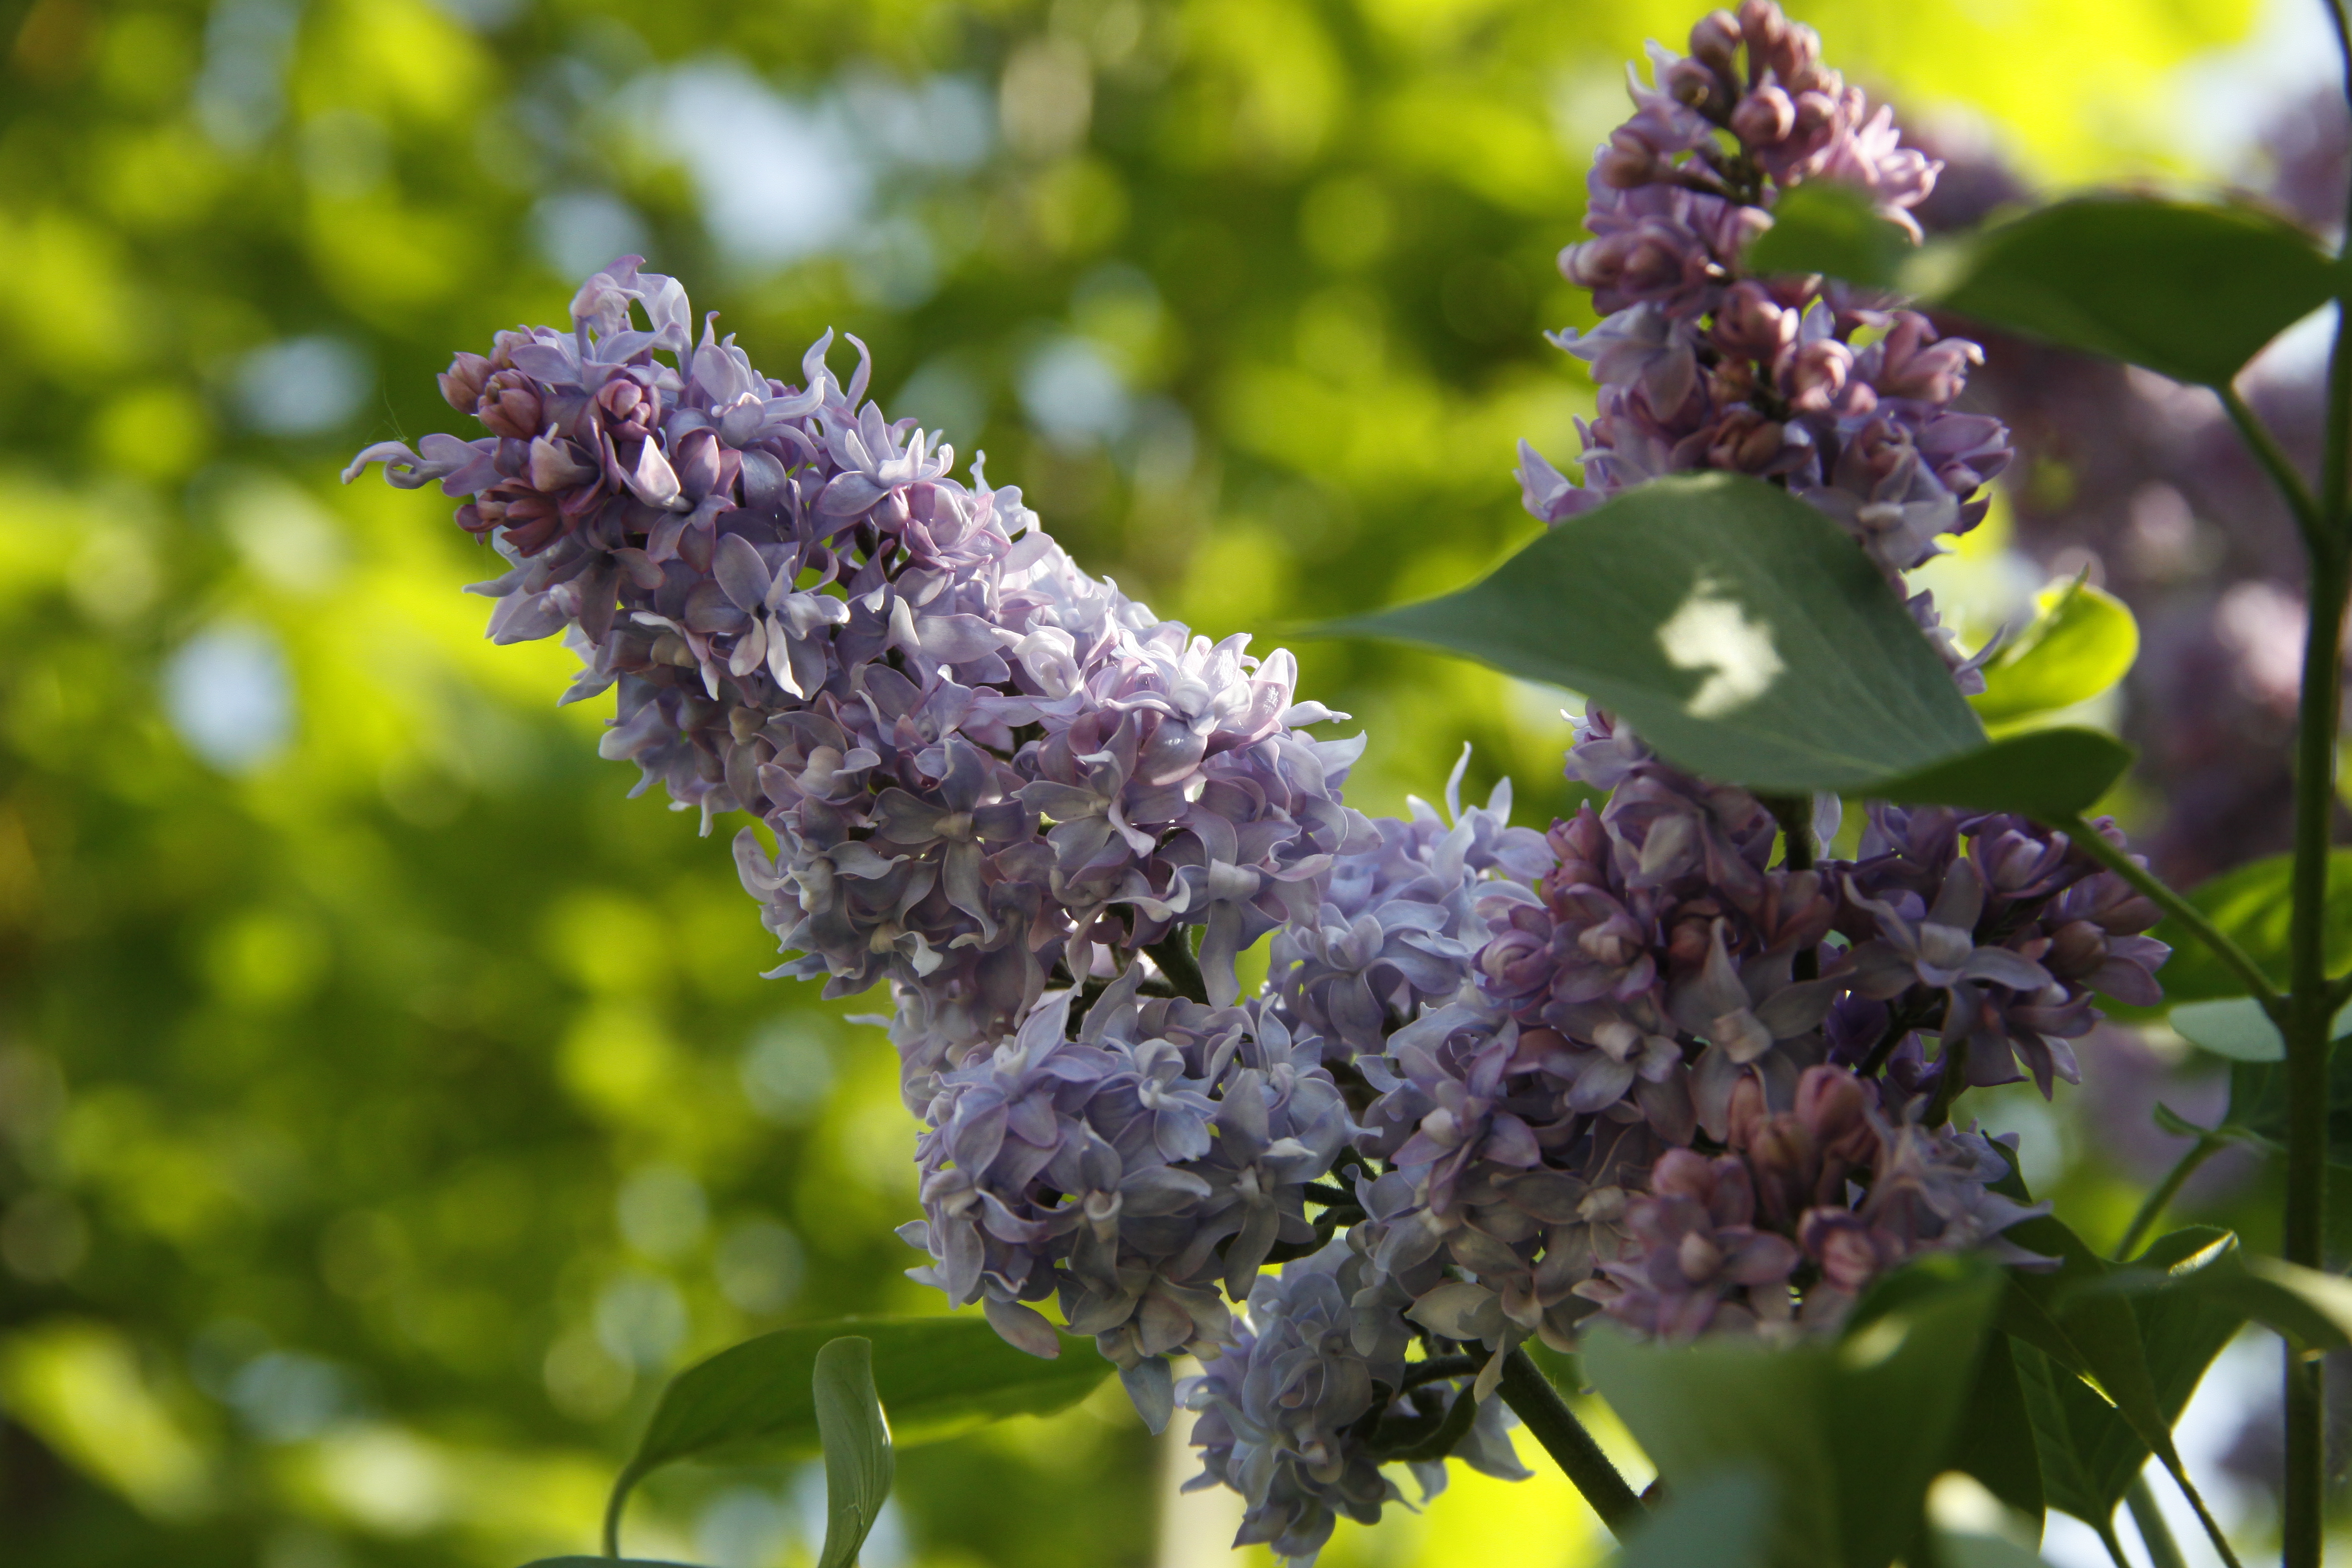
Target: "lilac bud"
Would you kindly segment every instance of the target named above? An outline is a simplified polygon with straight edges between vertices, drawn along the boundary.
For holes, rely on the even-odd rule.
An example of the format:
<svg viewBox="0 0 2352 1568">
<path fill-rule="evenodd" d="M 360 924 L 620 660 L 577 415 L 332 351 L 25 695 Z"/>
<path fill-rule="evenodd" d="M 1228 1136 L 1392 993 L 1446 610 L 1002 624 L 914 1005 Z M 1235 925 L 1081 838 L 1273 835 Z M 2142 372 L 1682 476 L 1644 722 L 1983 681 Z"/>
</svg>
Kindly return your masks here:
<svg viewBox="0 0 2352 1568">
<path fill-rule="evenodd" d="M 1789 95 L 1777 85 L 1767 84 L 1745 95 L 1733 110 L 1729 121 L 1734 133 L 1750 147 L 1774 146 L 1789 138 L 1796 127 L 1797 113 Z"/>
<path fill-rule="evenodd" d="M 460 351 L 453 359 L 449 369 L 439 375 L 438 384 L 445 400 L 460 414 L 474 414 L 480 401 L 484 386 L 492 371 L 490 361 L 480 355 Z"/>
</svg>

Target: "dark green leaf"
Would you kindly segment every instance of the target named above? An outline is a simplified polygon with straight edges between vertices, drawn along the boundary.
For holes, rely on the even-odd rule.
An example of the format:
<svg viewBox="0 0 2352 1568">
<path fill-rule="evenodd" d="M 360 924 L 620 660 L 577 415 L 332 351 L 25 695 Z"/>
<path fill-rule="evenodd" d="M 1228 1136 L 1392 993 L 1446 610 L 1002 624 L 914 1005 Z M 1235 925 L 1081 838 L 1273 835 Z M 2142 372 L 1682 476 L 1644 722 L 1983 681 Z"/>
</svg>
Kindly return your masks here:
<svg viewBox="0 0 2352 1568">
<path fill-rule="evenodd" d="M 2307 234 L 2267 215 L 2242 207 L 2195 205 L 2144 196 L 2091 196 L 2053 205 L 1913 257 L 1901 268 L 1903 289 L 1999 328 L 2138 364 L 2184 382 L 2224 386 L 2273 337 L 2329 300 L 2336 287 L 2335 266 Z"/>
<path fill-rule="evenodd" d="M 2079 1455 L 2094 1445 L 2098 1432 L 2117 1418 L 2077 1378 L 2032 1342 L 2012 1339 L 2011 1347 L 2022 1399 L 2032 1429 L 2046 1505 L 2096 1526 L 2114 1511 L 2111 1503 L 2104 1508 Z M 2092 1428 L 2087 1435 L 2077 1431 L 2078 1418 Z"/>
<path fill-rule="evenodd" d="M 2252 1142 L 2272 1152 L 2284 1152 L 2287 1135 L 2288 1089 L 2284 1063 L 2237 1061 L 2231 1065 L 2230 1110 L 2221 1128 L 2214 1130 L 2239 1142 Z M 2327 1160 L 2333 1165 L 2352 1169 L 2352 1050 L 2339 1046 L 2330 1056 Z"/>
<path fill-rule="evenodd" d="M 1929 1485 L 1948 1465 L 1957 1428 L 1968 1404 L 1986 1330 L 2002 1279 L 1998 1272 L 1959 1258 L 1924 1259 L 1906 1273 L 1938 1278 L 1939 1289 L 1849 1329 L 1839 1346 L 1827 1401 L 1829 1436 L 1840 1486 L 1837 1502 L 1847 1568 L 1870 1568 L 1889 1562 L 1915 1542 Z"/>
<path fill-rule="evenodd" d="M 2333 1350 L 2352 1345 L 2352 1280 L 2268 1258 L 2240 1254 L 2167 1291 L 2228 1310 L 2241 1319 L 2260 1322 L 2313 1350 Z"/>
<path fill-rule="evenodd" d="M 616 1483 L 612 1507 L 614 1516 L 635 1480 L 659 1466 L 688 1457 L 749 1447 L 778 1454 L 811 1454 L 822 1448 L 810 1377 L 820 1348 L 847 1332 L 871 1342 L 873 1380 L 893 1419 L 895 1438 L 901 1447 L 948 1437 L 1007 1415 L 1052 1413 L 1074 1404 L 1097 1386 L 1112 1370 L 1087 1341 L 1064 1336 L 1060 1356 L 1045 1361 L 1012 1348 L 978 1316 L 845 1320 L 789 1327 L 733 1346 L 683 1372 L 665 1390 L 635 1456 Z"/>
<path fill-rule="evenodd" d="M 1766 1568 L 1765 1548 L 1773 1504 L 1769 1478 L 1756 1471 L 1727 1469 L 1704 1477 L 1673 1498 L 1640 1528 L 1611 1561 L 1612 1568 L 1689 1568 L 1696 1563 L 1712 1568 Z"/>
<path fill-rule="evenodd" d="M 1544 533 L 1476 585 L 1440 599 L 1332 624 L 1326 630 L 1412 641 L 1473 658 L 1515 675 L 1573 689 L 1619 712 L 1671 762 L 1704 775 L 1778 793 L 1858 791 L 1983 745 L 1982 729 L 1930 647 L 1859 548 L 1827 516 L 1774 487 L 1738 476 L 1708 473 L 1656 479 Z"/>
<path fill-rule="evenodd" d="M 2228 1260 L 2239 1245 L 2232 1234 L 2210 1227 L 2189 1227 L 2157 1239 L 2129 1268 L 2162 1271 L 2168 1287 L 2135 1293 L 2129 1297 L 2158 1411 L 2168 1428 L 2179 1418 L 2207 1369 L 2242 1325 L 2242 1316 L 2201 1293 L 2168 1288 Z M 2072 1424 L 2077 1445 L 2076 1457 L 2101 1520 L 2110 1516 L 2150 1456 L 2149 1445 L 2095 1394 L 2076 1382 L 2065 1391 L 2070 1405 L 2077 1405 Z"/>
<path fill-rule="evenodd" d="M 2189 901 L 2242 948 L 2275 984 L 2288 973 L 2291 858 L 2280 856 L 2249 864 L 2205 882 L 2188 895 Z M 2176 922 L 2167 920 L 2152 932 L 2175 949 L 2160 974 L 2170 1003 L 2243 996 L 2246 984 Z M 2326 969 L 2335 973 L 2352 964 L 2352 851 L 2338 850 L 2330 858 L 2326 905 Z"/>
<path fill-rule="evenodd" d="M 524 1568 L 693 1568 L 693 1565 L 682 1564 L 662 1560 L 627 1559 L 601 1556 L 573 1555 L 537 1560 Z"/>
<path fill-rule="evenodd" d="M 1775 226 L 1756 242 L 1748 259 L 1758 272 L 1825 274 L 1906 294 L 1999 328 L 2143 365 L 2181 381 L 2221 386 L 2281 331 L 2325 303 L 2334 291 L 2334 266 L 2308 233 L 2247 207 L 2195 205 L 2126 195 L 2087 197 L 2045 207 L 1975 233 L 1912 248 L 1902 232 L 1875 216 L 1861 195 L 1824 184 L 1790 192 L 1774 206 Z"/>
<path fill-rule="evenodd" d="M 1939 1532 L 1937 1538 L 1937 1568 L 2049 1568 L 2044 1559 L 2030 1550 L 1996 1536 Z"/>
<path fill-rule="evenodd" d="M 2008 1335 L 1990 1334 L 1956 1430 L 1949 1460 L 1952 1467 L 1974 1477 L 2005 1504 L 2035 1520 L 2041 1519 L 2046 1505 L 2032 1421 L 2024 1403 Z"/>
<path fill-rule="evenodd" d="M 2140 644 L 2135 618 L 2123 602 L 2079 578 L 2042 596 L 2040 616 L 1983 668 L 1988 689 L 1968 700 L 1989 727 L 2011 723 L 2074 706 L 2107 691 L 2129 671 Z"/>
<path fill-rule="evenodd" d="M 1864 1316 L 1835 1343 L 1778 1349 L 1725 1340 L 1685 1346 L 1636 1345 L 1608 1332 L 1591 1336 L 1582 1358 L 1587 1373 L 1655 1462 L 1672 1496 L 1728 1469 L 1769 1475 L 1776 1500 L 1768 1561 L 1777 1568 L 1881 1568 L 1917 1536 L 1928 1482 L 1944 1468 L 2000 1277 L 1952 1260 L 1955 1269 L 1927 1271 L 1936 1289 L 1904 1289 L 1888 1310 Z"/>
<path fill-rule="evenodd" d="M 1782 193 L 1772 208 L 1772 226 L 1751 246 L 1745 258 L 1749 271 L 1766 275 L 1822 274 L 1868 287 L 1893 288 L 1915 245 L 1907 232 L 1877 215 L 1865 195 L 1849 185 L 1818 180 Z"/>
<path fill-rule="evenodd" d="M 2011 812 L 2047 820 L 2089 810 L 2120 778 L 2135 754 L 2128 746 L 2102 732 L 2061 726 L 2018 733 L 1913 773 L 1883 781 L 1866 792 L 1874 797 L 1908 804 L 1950 805 L 1982 810 Z"/>
<path fill-rule="evenodd" d="M 888 1425 L 877 1394 L 872 1369 L 872 1342 L 861 1336 L 845 1336 L 830 1341 L 817 1352 L 812 1375 L 813 1402 L 823 1447 L 827 1489 L 827 1524 L 817 1568 L 852 1568 L 889 1493 L 895 1473 L 895 1458 Z"/>
</svg>

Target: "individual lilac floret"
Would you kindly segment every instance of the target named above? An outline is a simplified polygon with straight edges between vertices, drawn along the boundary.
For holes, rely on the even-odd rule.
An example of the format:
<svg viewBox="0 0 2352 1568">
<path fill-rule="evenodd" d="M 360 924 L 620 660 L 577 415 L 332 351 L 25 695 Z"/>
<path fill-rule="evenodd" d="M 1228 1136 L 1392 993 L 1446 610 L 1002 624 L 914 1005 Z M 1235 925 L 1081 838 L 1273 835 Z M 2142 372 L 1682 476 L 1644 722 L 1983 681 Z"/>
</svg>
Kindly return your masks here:
<svg viewBox="0 0 2352 1568">
<path fill-rule="evenodd" d="M 866 354 L 845 386 L 826 365 L 830 333 L 803 357 L 797 387 L 765 376 L 709 324 L 696 343 L 684 289 L 627 258 L 590 279 L 574 300 L 572 327 L 502 332 L 490 356 L 459 355 L 441 382 L 445 396 L 490 434 L 373 446 L 352 467 L 381 460 L 391 481 L 467 498 L 457 521 L 498 548 L 510 570 L 478 590 L 497 600 L 490 632 L 501 643 L 562 634 L 585 665 L 567 701 L 617 688 L 615 719 L 601 747 L 705 818 L 740 808 L 764 821 L 774 849 L 746 830 L 736 845 L 740 873 L 792 959 L 780 973 L 827 981 L 829 995 L 895 984 L 912 1102 L 932 1071 L 1008 1034 L 1050 984 L 1076 984 L 1152 945 L 1198 937 L 1211 1001 L 1238 1001 L 1233 956 L 1285 921 L 1316 910 L 1333 856 L 1373 840 L 1337 792 L 1362 742 L 1313 741 L 1304 728 L 1339 716 L 1295 696 L 1296 665 L 1286 652 L 1254 659 L 1240 637 L 1212 645 L 1082 573 L 1011 489 L 955 480 L 951 448 L 866 401 Z"/>
<path fill-rule="evenodd" d="M 1072 992 L 1049 993 L 1012 1040 L 940 1074 L 919 1145 L 924 1217 L 900 1232 L 934 1260 L 911 1273 L 961 1306 L 978 1300 L 1006 1340 L 1040 1356 L 1056 1352 L 1054 1331 L 1030 1303 L 1054 1297 L 1070 1331 L 1095 1335 L 1155 1431 L 1171 1408 L 1168 1355 L 1227 1342 L 1230 1316 L 1219 1288 L 1241 1300 L 1277 1243 L 1307 1244 L 1318 1234 L 1304 1215 L 1304 1185 L 1325 1175 L 1356 1129 L 1312 1038 L 1295 1040 L 1280 1021 L 1252 1008 L 1213 1009 L 1185 1000 L 1137 999 L 1141 967 L 1133 965 L 1088 1011 L 1075 1038 L 1067 1037 Z"/>
<path fill-rule="evenodd" d="M 1409 1338 L 1392 1310 L 1369 1318 L 1358 1302 L 1381 1292 L 1367 1260 L 1342 1239 L 1286 1266 L 1278 1276 L 1262 1276 L 1249 1297 L 1249 1326 L 1181 1387 L 1183 1404 L 1201 1414 L 1190 1439 L 1202 1452 L 1203 1469 L 1184 1489 L 1223 1484 L 1240 1493 L 1248 1506 L 1234 1546 L 1267 1543 L 1286 1563 L 1312 1563 L 1340 1516 L 1376 1523 L 1385 1503 L 1403 1498 L 1379 1465 L 1439 1421 L 1454 1402 L 1475 1397 L 1458 1376 L 1407 1390 Z M 1507 1436 L 1508 1415 L 1499 1400 L 1486 1400 L 1451 1453 L 1482 1472 L 1512 1480 L 1527 1477 Z M 1408 1461 L 1426 1500 L 1443 1489 L 1447 1477 L 1442 1458 Z"/>
</svg>

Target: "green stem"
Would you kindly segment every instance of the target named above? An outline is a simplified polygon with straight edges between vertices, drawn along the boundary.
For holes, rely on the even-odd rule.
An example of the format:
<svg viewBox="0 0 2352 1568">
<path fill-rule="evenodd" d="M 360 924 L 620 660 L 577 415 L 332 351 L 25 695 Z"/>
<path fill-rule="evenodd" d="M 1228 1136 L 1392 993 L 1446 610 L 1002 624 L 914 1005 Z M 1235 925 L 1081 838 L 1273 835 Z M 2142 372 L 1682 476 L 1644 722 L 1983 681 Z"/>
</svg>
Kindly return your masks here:
<svg viewBox="0 0 2352 1568">
<path fill-rule="evenodd" d="M 2216 389 L 2233 425 L 2290 508 L 2307 544 L 2322 537 L 2325 524 L 2321 507 L 2272 432 L 2263 424 L 2232 386 L 2223 385 Z"/>
<path fill-rule="evenodd" d="M 2164 1519 L 2144 1472 L 2134 1476 L 2126 1492 L 2126 1502 L 2153 1568 L 2188 1568 L 2179 1546 Z"/>
<path fill-rule="evenodd" d="M 2210 1134 L 2197 1140 L 2141 1205 L 2114 1253 L 2116 1261 L 2128 1260 L 2191 1174 L 2224 1145 L 2226 1141 Z"/>
<path fill-rule="evenodd" d="M 2291 1263 L 2324 1268 L 2328 1047 L 2332 1012 L 2325 948 L 2326 883 L 2336 805 L 2334 772 L 2339 717 L 2347 574 L 2345 548 L 2333 535 L 2341 523 L 2341 501 L 2331 496 L 2331 534 L 2317 541 L 2311 563 L 2311 596 L 2296 746 L 2290 992 L 2282 1024 L 2287 1041 L 2288 1115 L 2287 1193 L 2284 1255 Z M 2320 1363 L 2290 1344 L 2285 1375 L 2287 1468 L 2284 1517 L 2286 1568 L 2319 1568 L 2322 1553 L 2325 1458 Z M 2340 429 L 2331 437 L 2331 448 L 2345 445 Z"/>
<path fill-rule="evenodd" d="M 2247 984 L 2250 994 L 2273 1010 L 2282 1001 L 2282 994 L 2252 959 L 2192 904 L 2104 837 L 2078 814 L 2063 818 L 2057 825 L 2067 832 L 2074 844 L 2138 889 L 2191 934 L 2196 936 Z"/>
<path fill-rule="evenodd" d="M 1150 945 L 1145 950 L 1153 960 L 1174 990 L 1181 996 L 1204 1004 L 1208 1001 L 1204 979 L 1189 943 L 1189 931 L 1179 927 L 1160 942 Z"/>
<path fill-rule="evenodd" d="M 2111 1521 L 2096 1527 L 2098 1535 L 2116 1568 L 2135 1568 L 2125 1552 Z"/>
<path fill-rule="evenodd" d="M 1499 1388 L 1500 1394 L 1613 1533 L 1622 1539 L 1647 1514 L 1642 1502 L 1524 1348 L 1514 1347 L 1506 1356 Z"/>
</svg>

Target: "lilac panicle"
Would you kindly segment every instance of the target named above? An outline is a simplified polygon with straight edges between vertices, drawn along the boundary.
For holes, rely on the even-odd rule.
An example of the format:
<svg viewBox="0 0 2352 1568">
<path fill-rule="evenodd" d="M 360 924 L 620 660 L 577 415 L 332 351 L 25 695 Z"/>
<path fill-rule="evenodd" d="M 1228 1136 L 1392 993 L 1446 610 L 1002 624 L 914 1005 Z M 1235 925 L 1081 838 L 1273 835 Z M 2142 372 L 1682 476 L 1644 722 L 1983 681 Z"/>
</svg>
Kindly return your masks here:
<svg viewBox="0 0 2352 1568">
<path fill-rule="evenodd" d="M 510 569 L 478 590 L 497 600 L 491 635 L 501 643 L 563 634 L 585 666 L 566 700 L 619 689 L 604 755 L 632 760 L 683 809 L 751 812 L 774 834 L 773 855 L 747 828 L 737 839 L 739 867 L 791 960 L 778 973 L 826 980 L 833 996 L 894 983 L 913 1103 L 928 1075 L 1012 1031 L 1057 973 L 1069 984 L 1174 932 L 1198 931 L 1213 1002 L 1237 1001 L 1232 958 L 1284 921 L 1317 910 L 1332 856 L 1370 835 L 1337 792 L 1362 742 L 1317 742 L 1303 728 L 1339 716 L 1297 698 L 1291 656 L 1249 657 L 1242 636 L 1212 645 L 1077 570 L 1012 489 L 954 480 L 952 448 L 866 401 L 866 351 L 846 386 L 826 366 L 829 334 L 804 355 L 798 386 L 766 377 L 708 323 L 697 343 L 683 289 L 625 258 L 583 286 L 571 328 L 502 332 L 489 356 L 460 355 L 442 381 L 446 395 L 491 433 L 371 447 L 351 469 L 381 460 L 394 483 L 467 497 L 457 521 L 493 542 Z"/>
<path fill-rule="evenodd" d="M 1937 538 L 1972 529 L 1990 505 L 1981 490 L 2012 455 L 2000 422 L 1954 407 L 1982 350 L 1966 340 L 1941 337 L 1925 316 L 1827 279 L 1755 277 L 1743 260 L 1781 193 L 1811 180 L 1828 180 L 1864 191 L 1879 214 L 1920 237 L 1912 211 L 1931 195 L 1939 164 L 1903 142 L 1890 114 L 1821 62 L 1819 37 L 1766 0 L 1746 0 L 1736 16 L 1716 11 L 1694 26 L 1686 58 L 1653 47 L 1654 85 L 1632 82 L 1636 111 L 1601 151 L 1590 177 L 1586 223 L 1594 237 L 1561 252 L 1562 273 L 1591 292 L 1603 318 L 1590 332 L 1558 334 L 1558 345 L 1589 363 L 1599 391 L 1596 418 L 1580 422 L 1582 483 L 1573 483 L 1523 441 L 1519 476 L 1528 510 L 1551 523 L 1585 511 L 1636 483 L 1668 473 L 1717 468 L 1775 480 L 1839 521 L 1893 581 L 1941 551 Z M 1925 631 L 1946 646 L 1930 602 L 1906 593 Z M 1973 661 L 1947 651 L 1964 690 L 1983 689 Z"/>
</svg>

